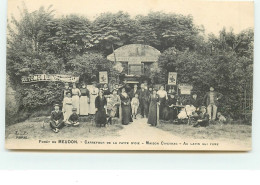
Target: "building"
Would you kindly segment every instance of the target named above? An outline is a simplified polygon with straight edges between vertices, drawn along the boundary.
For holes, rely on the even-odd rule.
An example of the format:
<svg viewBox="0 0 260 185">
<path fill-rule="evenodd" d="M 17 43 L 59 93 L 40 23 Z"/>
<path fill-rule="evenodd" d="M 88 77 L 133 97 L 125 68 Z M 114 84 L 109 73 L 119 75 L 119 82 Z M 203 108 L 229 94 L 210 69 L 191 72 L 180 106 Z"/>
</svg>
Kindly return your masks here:
<svg viewBox="0 0 260 185">
<path fill-rule="evenodd" d="M 122 70 L 121 74 L 125 75 L 124 76 L 124 79 L 126 83 L 138 83 L 142 81 L 142 79 L 148 79 L 150 73 L 153 68 L 157 66 L 157 62 L 160 55 L 160 51 L 148 45 L 136 44 L 129 44 L 131 45 L 126 45 L 121 47 L 117 49 L 111 54 L 107 56 L 107 59 L 111 61 L 115 61 L 116 62 L 122 66 Z"/>
</svg>

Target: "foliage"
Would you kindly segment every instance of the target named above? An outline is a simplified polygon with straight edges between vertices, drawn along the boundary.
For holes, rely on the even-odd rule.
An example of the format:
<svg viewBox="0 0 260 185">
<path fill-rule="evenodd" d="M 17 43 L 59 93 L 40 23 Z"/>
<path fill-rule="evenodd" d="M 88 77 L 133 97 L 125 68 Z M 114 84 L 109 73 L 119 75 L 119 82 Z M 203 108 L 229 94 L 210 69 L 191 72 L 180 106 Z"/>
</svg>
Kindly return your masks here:
<svg viewBox="0 0 260 185">
<path fill-rule="evenodd" d="M 252 81 L 253 67 L 254 30 L 248 29 L 236 35 L 233 31 L 221 30 L 219 35 L 210 34 L 206 38 L 203 32 L 203 27 L 194 25 L 192 16 L 186 16 L 177 14 L 157 12 L 151 12 L 147 15 L 139 15 L 133 18 L 128 14 L 123 12 L 111 13 L 104 13 L 98 16 L 92 22 L 85 17 L 76 15 L 69 15 L 58 18 L 55 17 L 55 12 L 51 6 L 47 8 L 42 7 L 30 13 L 25 6 L 20 10 L 21 14 L 19 21 L 13 16 L 8 23 L 7 54 L 7 73 L 10 79 L 10 83 L 15 91 L 18 102 L 18 111 L 22 110 L 30 112 L 50 106 L 56 101 L 61 102 L 61 95 L 62 83 L 47 82 L 28 84 L 21 84 L 21 77 L 31 74 L 43 73 L 56 74 L 71 74 L 81 76 L 80 80 L 89 83 L 98 80 L 98 71 L 108 71 L 109 77 L 119 76 L 114 67 L 115 63 L 107 60 L 106 56 L 122 45 L 137 43 L 153 46 L 162 52 L 158 62 L 151 65 L 150 71 L 145 65 L 145 73 L 149 75 L 153 83 L 166 83 L 168 71 L 178 71 L 178 82 L 193 84 L 194 90 L 202 97 L 208 90 L 210 86 L 214 86 L 216 90 L 224 94 L 221 110 L 229 114 L 237 114 L 240 102 L 239 98 L 243 90 L 242 85 Z"/>
</svg>

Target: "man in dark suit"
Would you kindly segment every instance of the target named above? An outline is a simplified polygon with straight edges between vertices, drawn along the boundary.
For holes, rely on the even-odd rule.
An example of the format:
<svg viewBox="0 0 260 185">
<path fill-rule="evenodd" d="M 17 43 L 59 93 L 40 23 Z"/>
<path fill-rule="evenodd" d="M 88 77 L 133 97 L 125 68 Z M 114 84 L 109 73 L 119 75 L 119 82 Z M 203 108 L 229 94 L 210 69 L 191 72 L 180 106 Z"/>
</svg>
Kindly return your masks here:
<svg viewBox="0 0 260 185">
<path fill-rule="evenodd" d="M 201 109 L 201 113 L 198 117 L 197 123 L 194 125 L 192 126 L 196 127 L 200 127 L 199 126 L 205 127 L 209 125 L 209 116 L 206 111 L 206 107 L 204 106 L 202 106 Z"/>
<path fill-rule="evenodd" d="M 130 93 L 129 91 L 129 96 L 131 100 L 134 96 L 135 98 L 135 94 L 138 94 L 139 97 L 140 91 L 138 88 L 137 84 L 135 84 L 133 89 L 131 89 Z"/>
<path fill-rule="evenodd" d="M 141 90 L 139 92 L 139 98 L 140 106 L 139 104 L 140 108 L 142 117 L 148 117 L 148 108 L 149 104 L 148 106 L 149 102 L 149 93 L 147 89 L 145 89 L 145 85 L 143 84 L 141 84 Z"/>
<path fill-rule="evenodd" d="M 217 109 L 219 104 L 218 100 L 222 98 L 224 96 L 221 93 L 215 92 L 213 87 L 210 87 L 210 92 L 206 93 L 206 95 L 204 97 L 204 102 L 206 102 L 207 109 L 208 115 L 209 113 L 209 118 L 210 120 L 214 120 L 216 119 Z"/>
<path fill-rule="evenodd" d="M 59 110 L 59 104 L 55 104 L 54 107 L 54 111 L 51 112 L 50 126 L 55 133 L 58 133 L 60 128 L 64 127 L 64 119 L 63 112 Z"/>
</svg>

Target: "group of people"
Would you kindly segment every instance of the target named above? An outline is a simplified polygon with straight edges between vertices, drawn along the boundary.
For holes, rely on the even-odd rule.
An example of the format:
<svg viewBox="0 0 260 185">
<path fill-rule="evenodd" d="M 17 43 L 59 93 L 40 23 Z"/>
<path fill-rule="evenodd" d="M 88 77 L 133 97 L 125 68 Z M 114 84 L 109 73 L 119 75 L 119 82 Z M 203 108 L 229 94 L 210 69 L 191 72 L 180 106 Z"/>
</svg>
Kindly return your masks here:
<svg viewBox="0 0 260 185">
<path fill-rule="evenodd" d="M 112 124 L 116 120 L 121 120 L 123 125 L 127 125 L 135 119 L 137 118 L 137 114 L 139 114 L 144 118 L 148 118 L 147 123 L 153 126 L 156 126 L 159 120 L 173 120 L 177 119 L 179 115 L 178 102 L 175 91 L 171 89 L 167 92 L 162 84 L 159 89 L 148 87 L 145 83 L 141 84 L 140 89 L 136 83 L 132 89 L 125 86 L 116 86 L 111 90 L 109 90 L 108 85 L 104 84 L 102 88 L 97 88 L 96 83 L 95 83 L 88 89 L 84 83 L 79 89 L 74 82 L 72 88 L 71 88 L 67 82 L 62 93 L 64 94 L 62 110 L 59 110 L 59 104 L 55 104 L 55 108 L 52 112 L 50 125 L 53 131 L 57 133 L 64 126 L 79 126 L 79 115 L 82 116 L 93 115 L 96 125 L 100 127 L 104 126 L 107 124 Z M 200 103 L 196 94 L 193 94 L 189 103 L 191 105 L 198 111 L 206 115 L 207 119 L 216 119 L 217 105 L 218 100 L 223 96 L 220 93 L 214 92 L 214 88 L 210 88 L 211 91 L 204 96 L 207 106 L 207 111 L 201 110 L 206 107 L 200 107 Z M 202 119 L 198 118 L 198 122 Z"/>
</svg>

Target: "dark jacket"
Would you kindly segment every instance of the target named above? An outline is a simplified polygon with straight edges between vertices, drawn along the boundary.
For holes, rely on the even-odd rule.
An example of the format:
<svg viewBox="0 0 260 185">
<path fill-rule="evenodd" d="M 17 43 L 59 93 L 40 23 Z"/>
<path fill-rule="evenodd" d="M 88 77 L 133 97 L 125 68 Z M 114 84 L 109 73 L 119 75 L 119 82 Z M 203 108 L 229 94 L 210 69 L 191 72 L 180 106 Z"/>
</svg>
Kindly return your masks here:
<svg viewBox="0 0 260 185">
<path fill-rule="evenodd" d="M 140 93 L 140 90 L 138 88 L 135 92 L 134 89 L 130 89 L 132 90 L 129 92 L 129 96 L 131 99 L 136 95 L 134 94 L 138 94 L 139 97 Z"/>
<path fill-rule="evenodd" d="M 148 103 L 150 98 L 149 99 L 150 95 L 150 94 L 148 90 L 144 89 L 143 92 L 141 89 L 139 92 L 139 96 L 140 104 L 141 102 L 144 103 Z"/>
<path fill-rule="evenodd" d="M 199 99 L 198 98 L 194 99 L 195 98 L 191 97 L 189 103 L 191 105 L 192 105 L 197 108 L 200 107 L 200 103 L 201 103 Z"/>
<path fill-rule="evenodd" d="M 68 120 L 72 122 L 78 122 L 79 121 L 79 117 L 78 114 L 74 113 L 72 114 L 71 114 Z"/>
<path fill-rule="evenodd" d="M 51 121 L 55 121 L 59 120 L 59 122 L 63 121 L 64 119 L 63 112 L 61 111 L 55 112 L 57 111 L 52 111 L 51 114 Z"/>
<path fill-rule="evenodd" d="M 97 96 L 95 100 L 95 108 L 99 109 L 98 110 L 98 111 L 103 110 L 105 105 L 107 105 L 107 102 L 105 97 L 103 96 L 101 100 L 100 96 Z"/>
<path fill-rule="evenodd" d="M 213 91 L 213 93 L 214 103 L 217 107 L 219 104 L 218 100 L 222 98 L 223 95 L 220 93 Z M 205 96 L 204 97 L 204 101 L 202 101 L 206 103 L 206 105 L 207 107 L 210 103 L 210 93 L 212 92 L 207 92 Z"/>
</svg>

